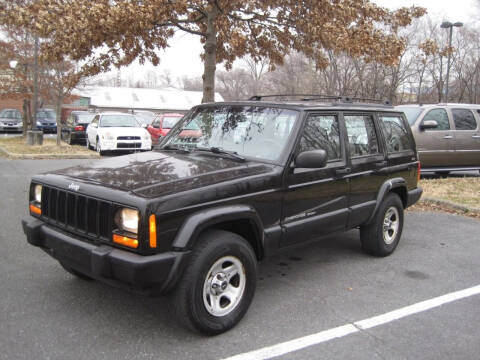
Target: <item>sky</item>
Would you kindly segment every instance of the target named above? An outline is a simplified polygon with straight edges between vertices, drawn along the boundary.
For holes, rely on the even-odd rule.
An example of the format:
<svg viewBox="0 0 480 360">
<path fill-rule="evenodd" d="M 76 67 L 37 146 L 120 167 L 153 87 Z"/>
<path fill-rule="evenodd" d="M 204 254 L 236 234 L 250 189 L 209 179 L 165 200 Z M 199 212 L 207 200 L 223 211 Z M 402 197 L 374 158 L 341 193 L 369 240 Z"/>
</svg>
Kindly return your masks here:
<svg viewBox="0 0 480 360">
<path fill-rule="evenodd" d="M 121 73 L 122 78 L 134 77 L 139 76 L 143 79 L 148 71 L 154 71 L 159 74 L 165 71 L 170 73 L 173 79 L 184 77 L 201 77 L 203 70 L 203 65 L 200 59 L 200 55 L 202 51 L 202 45 L 198 36 L 183 33 L 179 33 L 170 41 L 170 47 L 159 52 L 161 60 L 160 65 L 156 67 L 150 64 L 141 65 L 135 63 L 126 68 L 122 68 Z M 400 7 L 413 5 L 420 6 L 427 8 L 429 16 L 436 19 L 440 22 L 446 20 L 453 22 L 461 21 L 466 25 L 478 25 L 478 20 L 480 17 L 480 0 L 370 0 L 375 3 L 393 10 Z"/>
</svg>

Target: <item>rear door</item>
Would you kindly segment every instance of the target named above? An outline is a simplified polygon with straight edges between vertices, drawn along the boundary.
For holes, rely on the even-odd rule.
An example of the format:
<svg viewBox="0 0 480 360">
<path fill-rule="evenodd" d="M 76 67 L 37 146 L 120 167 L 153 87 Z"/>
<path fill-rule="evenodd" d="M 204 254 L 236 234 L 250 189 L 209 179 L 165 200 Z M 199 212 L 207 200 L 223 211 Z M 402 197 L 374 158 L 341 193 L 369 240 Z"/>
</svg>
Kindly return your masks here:
<svg viewBox="0 0 480 360">
<path fill-rule="evenodd" d="M 476 166 L 480 165 L 480 146 L 479 125 L 471 109 L 463 108 L 452 108 L 451 112 L 455 128 L 455 158 L 452 165 L 465 166 Z"/>
<path fill-rule="evenodd" d="M 327 152 L 328 160 L 326 167 L 315 169 L 296 168 L 292 166 L 286 175 L 287 188 L 284 197 L 284 204 L 282 222 L 284 233 L 282 241 L 283 246 L 298 242 L 306 241 L 332 232 L 345 229 L 347 224 L 348 212 L 349 181 L 346 177 L 350 171 L 347 167 L 343 134 L 344 129 L 340 121 L 339 113 L 329 112 L 325 113 L 310 113 L 306 119 L 300 139 L 295 151 L 296 155 L 302 151 L 323 149 Z"/>
<path fill-rule="evenodd" d="M 449 166 L 454 162 L 455 156 L 455 144 L 454 146 L 455 136 L 453 129 L 453 124 L 445 108 L 440 107 L 429 110 L 423 117 L 414 130 L 415 138 L 420 159 L 423 167 L 436 167 Z M 438 127 L 434 129 L 430 129 L 422 130 L 421 125 L 423 122 L 429 120 L 434 120 L 438 123 Z"/>
<path fill-rule="evenodd" d="M 379 170 L 386 167 L 387 163 L 379 141 L 378 130 L 375 125 L 373 113 L 355 113 L 345 112 L 344 116 L 347 138 L 347 153 L 350 160 L 351 173 L 348 178 L 351 181 L 349 206 L 351 210 L 351 216 L 349 220 L 349 227 L 353 227 L 361 224 L 367 220 L 375 208 L 376 200 L 379 188 L 387 176 Z"/>
</svg>

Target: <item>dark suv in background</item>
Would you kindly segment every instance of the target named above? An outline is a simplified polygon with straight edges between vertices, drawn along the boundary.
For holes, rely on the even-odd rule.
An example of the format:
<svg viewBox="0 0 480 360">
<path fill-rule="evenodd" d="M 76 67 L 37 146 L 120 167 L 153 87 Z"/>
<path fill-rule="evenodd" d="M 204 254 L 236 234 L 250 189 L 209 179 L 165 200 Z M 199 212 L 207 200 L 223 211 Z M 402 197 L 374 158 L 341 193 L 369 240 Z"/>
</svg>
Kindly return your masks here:
<svg viewBox="0 0 480 360">
<path fill-rule="evenodd" d="M 22 222 L 29 243 L 40 248 L 53 257 L 69 272 L 81 278 L 94 279 L 133 291 L 151 295 L 169 293 L 173 310 L 184 324 L 206 334 L 218 334 L 231 328 L 241 320 L 252 300 L 257 282 L 257 262 L 280 250 L 337 232 L 359 227 L 361 248 L 367 253 L 376 256 L 389 256 L 398 245 L 404 224 L 404 209 L 418 201 L 423 191 L 418 186 L 420 167 L 412 134 L 403 113 L 388 105 L 363 103 L 344 98 L 314 96 L 289 99 L 256 97 L 250 101 L 205 104 L 195 107 L 171 129 L 156 151 L 113 158 L 36 176 L 31 180 L 29 200 L 30 217 Z M 181 135 L 191 128 L 197 129 L 189 136 Z"/>
<path fill-rule="evenodd" d="M 36 115 L 36 129 L 41 131 L 45 133 L 49 132 L 56 133 L 57 131 L 56 112 L 52 109 L 38 109 Z"/>
<path fill-rule="evenodd" d="M 96 115 L 97 114 L 85 111 L 72 111 L 68 117 L 65 123 L 62 127 L 61 134 L 61 138 L 69 144 L 79 144 L 86 145 L 86 129 Z"/>
</svg>

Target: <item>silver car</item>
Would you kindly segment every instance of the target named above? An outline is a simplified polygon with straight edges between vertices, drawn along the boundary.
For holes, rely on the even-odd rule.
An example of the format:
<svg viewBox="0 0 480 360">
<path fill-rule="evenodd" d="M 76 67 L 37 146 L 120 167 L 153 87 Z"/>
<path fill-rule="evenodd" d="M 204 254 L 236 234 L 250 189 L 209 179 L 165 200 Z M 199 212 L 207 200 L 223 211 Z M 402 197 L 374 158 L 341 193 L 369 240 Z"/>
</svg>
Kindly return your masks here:
<svg viewBox="0 0 480 360">
<path fill-rule="evenodd" d="M 462 104 L 450 104 L 407 105 L 397 106 L 396 109 L 404 112 L 412 129 L 416 142 L 422 167 L 426 171 L 433 171 L 440 174 L 447 174 L 451 171 L 466 170 L 480 170 L 480 105 Z"/>
<path fill-rule="evenodd" d="M 19 110 L 15 109 L 5 109 L 0 112 L 0 131 L 11 131 L 22 132 L 23 128 L 22 114 Z"/>
</svg>

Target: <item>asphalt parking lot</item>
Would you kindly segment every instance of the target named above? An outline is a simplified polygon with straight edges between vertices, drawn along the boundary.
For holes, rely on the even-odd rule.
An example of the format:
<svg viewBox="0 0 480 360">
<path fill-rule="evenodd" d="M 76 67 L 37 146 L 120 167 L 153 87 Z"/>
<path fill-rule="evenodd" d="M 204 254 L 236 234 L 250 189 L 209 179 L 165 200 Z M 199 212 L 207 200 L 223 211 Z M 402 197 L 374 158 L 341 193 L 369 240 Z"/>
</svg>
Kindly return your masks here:
<svg viewBox="0 0 480 360">
<path fill-rule="evenodd" d="M 0 359 L 221 359 L 240 354 L 239 359 L 247 359 L 248 352 L 348 325 L 355 328 L 355 332 L 330 340 L 318 341 L 311 346 L 301 347 L 294 351 L 286 345 L 278 359 L 477 359 L 480 353 L 480 295 L 474 294 L 366 329 L 357 325 L 359 321 L 367 319 L 447 294 L 480 285 L 480 221 L 460 216 L 426 212 L 407 212 L 403 236 L 398 249 L 391 257 L 379 259 L 365 255 L 360 251 L 359 236 L 356 230 L 326 238 L 312 244 L 294 248 L 262 262 L 259 267 L 259 282 L 256 295 L 249 311 L 239 326 L 220 336 L 208 338 L 190 332 L 178 326 L 169 312 L 165 298 L 147 298 L 127 293 L 96 282 L 87 282 L 74 278 L 63 270 L 58 263 L 38 249 L 26 244 L 19 220 L 27 214 L 27 191 L 30 177 L 36 173 L 87 162 L 94 160 L 14 161 L 0 159 L 0 350 Z M 253 354 L 252 359 L 266 358 Z"/>
</svg>

